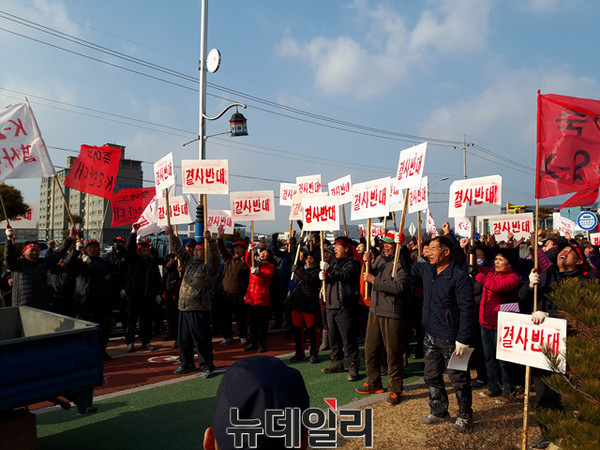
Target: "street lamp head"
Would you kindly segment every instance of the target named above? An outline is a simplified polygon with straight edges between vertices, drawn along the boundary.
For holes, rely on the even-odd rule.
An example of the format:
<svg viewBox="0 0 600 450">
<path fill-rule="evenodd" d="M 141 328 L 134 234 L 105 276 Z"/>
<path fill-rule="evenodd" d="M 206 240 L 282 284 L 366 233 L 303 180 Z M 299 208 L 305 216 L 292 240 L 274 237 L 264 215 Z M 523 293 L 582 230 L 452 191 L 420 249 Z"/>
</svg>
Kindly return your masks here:
<svg viewBox="0 0 600 450">
<path fill-rule="evenodd" d="M 236 112 L 231 116 L 230 121 L 230 134 L 232 137 L 243 136 L 248 136 L 247 125 L 247 121 L 243 114 L 238 112 L 236 106 Z"/>
</svg>

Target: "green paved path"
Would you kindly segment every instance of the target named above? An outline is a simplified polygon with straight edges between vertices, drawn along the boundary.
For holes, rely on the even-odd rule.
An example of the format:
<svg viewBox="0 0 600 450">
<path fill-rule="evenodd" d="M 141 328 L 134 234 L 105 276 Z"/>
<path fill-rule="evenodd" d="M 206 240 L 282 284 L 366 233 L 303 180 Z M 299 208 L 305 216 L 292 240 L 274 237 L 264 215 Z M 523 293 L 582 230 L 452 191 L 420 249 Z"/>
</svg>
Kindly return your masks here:
<svg viewBox="0 0 600 450">
<path fill-rule="evenodd" d="M 75 407 L 68 411 L 59 410 L 37 415 L 38 449 L 87 449 L 106 448 L 111 450 L 131 448 L 158 449 L 200 448 L 204 431 L 210 423 L 216 393 L 222 374 L 214 378 L 206 380 L 197 376 L 189 376 L 183 381 L 155 387 L 137 392 L 111 397 L 95 402 L 99 412 L 89 416 L 78 415 Z M 365 398 L 353 391 L 365 381 L 364 364 L 361 369 L 361 380 L 351 383 L 346 380 L 346 373 L 326 375 L 319 371 L 329 364 L 328 352 L 321 354 L 321 363 L 313 365 L 304 362 L 288 363 L 302 372 L 311 400 L 311 406 L 325 408 L 324 397 L 336 397 L 340 406 Z M 422 377 L 422 361 L 411 361 L 406 371 L 405 383 L 415 381 Z M 387 377 L 383 378 L 384 386 L 387 382 Z"/>
</svg>

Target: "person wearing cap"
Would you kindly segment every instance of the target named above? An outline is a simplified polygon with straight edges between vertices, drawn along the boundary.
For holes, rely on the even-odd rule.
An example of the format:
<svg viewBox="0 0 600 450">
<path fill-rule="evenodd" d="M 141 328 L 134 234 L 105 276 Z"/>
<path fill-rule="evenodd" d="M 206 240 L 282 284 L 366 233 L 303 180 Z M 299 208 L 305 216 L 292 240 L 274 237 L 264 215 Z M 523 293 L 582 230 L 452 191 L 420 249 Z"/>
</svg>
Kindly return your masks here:
<svg viewBox="0 0 600 450">
<path fill-rule="evenodd" d="M 255 246 L 251 243 L 248 247 L 245 257 L 245 263 L 250 269 L 249 284 L 244 299 L 248 309 L 248 313 L 250 333 L 250 345 L 243 350 L 246 351 L 257 351 L 261 353 L 266 351 L 266 346 L 270 313 L 270 283 L 275 271 L 275 266 L 272 261 L 272 256 L 270 251 L 264 247 L 260 251 L 258 257 L 254 257 L 254 263 L 251 256 L 254 252 Z"/>
<path fill-rule="evenodd" d="M 421 419 L 421 424 L 432 425 L 451 420 L 448 410 L 449 404 L 443 376 L 445 370 L 454 388 L 459 411 L 454 426 L 456 432 L 466 432 L 471 430 L 473 417 L 470 375 L 468 371 L 447 369 L 448 363 L 453 353 L 461 356 L 468 347 L 473 323 L 474 304 L 472 281 L 463 266 L 459 263 L 456 253 L 461 253 L 463 262 L 465 258 L 464 252 L 456 246 L 454 241 L 445 235 L 433 238 L 430 243 L 428 255 L 429 263 L 419 262 L 412 264 L 411 275 L 421 277 L 423 281 L 423 307 L 422 322 L 425 330 L 424 345 L 424 379 L 429 388 L 429 399 L 430 413 Z"/>
<path fill-rule="evenodd" d="M 570 278 L 576 278 L 582 283 L 596 278 L 587 265 L 584 251 L 575 240 L 560 242 L 557 247 L 558 252 L 555 265 L 548 263 L 549 257 L 542 249 L 538 249 L 539 267 L 548 267 L 545 271 L 533 269 L 529 276 L 529 283 L 524 283 L 519 292 L 520 298 L 532 305 L 533 299 L 534 286 L 539 285 L 537 310 L 532 313 L 531 319 L 534 324 L 542 324 L 547 317 L 559 317 L 559 308 L 551 301 L 550 296 L 554 283 Z M 544 383 L 543 378 L 549 376 L 552 372 L 537 368 L 532 368 L 531 372 L 536 394 L 535 399 L 537 407 L 541 409 L 563 410 L 561 396 Z M 551 442 L 544 434 L 546 429 L 540 424 L 542 435 L 538 440 L 531 444 L 529 448 L 547 448 Z"/>
<path fill-rule="evenodd" d="M 388 232 L 382 239 L 383 249 L 380 255 L 373 261 L 370 253 L 366 253 L 366 262 L 372 263 L 369 272 L 364 274 L 365 281 L 372 284 L 371 301 L 367 324 L 365 351 L 367 379 L 363 386 L 356 389 L 360 394 L 380 393 L 384 392 L 381 378 L 380 363 L 383 354 L 387 355 L 387 368 L 389 377 L 388 388 L 389 393 L 386 399 L 387 404 L 393 406 L 399 404 L 403 387 L 405 342 L 408 326 L 408 310 L 410 297 L 411 279 L 399 261 L 394 275 L 394 264 L 396 245 L 402 245 L 404 237 L 403 233 Z"/>
<path fill-rule="evenodd" d="M 100 326 L 100 349 L 101 355 L 105 361 L 112 359 L 106 350 L 108 342 L 111 323 L 111 313 L 110 290 L 107 278 L 111 269 L 110 262 L 100 257 L 100 245 L 97 240 L 91 239 L 84 244 L 81 240 L 76 243 L 75 250 L 66 257 L 65 264 L 69 276 L 74 279 L 73 302 L 76 318 L 96 323 Z"/>
<path fill-rule="evenodd" d="M 263 355 L 255 355 L 238 360 L 227 369 L 218 387 L 211 426 L 205 430 L 203 444 L 204 450 L 231 449 L 282 449 L 286 447 L 283 437 L 271 437 L 266 434 L 266 411 L 279 411 L 299 409 L 301 415 L 309 406 L 310 398 L 301 374 L 298 370 L 285 365 L 279 358 Z M 235 428 L 231 421 L 231 412 L 233 408 L 237 409 L 239 420 L 259 419 L 260 423 L 255 427 L 256 433 L 250 433 L 242 428 Z M 308 449 L 308 430 L 303 426 L 297 442 L 292 443 L 294 448 Z M 257 438 L 253 443 L 251 436 Z"/>
<path fill-rule="evenodd" d="M 247 345 L 248 329 L 248 321 L 247 310 L 244 298 L 249 281 L 249 269 L 244 260 L 246 245 L 243 241 L 236 241 L 233 246 L 233 255 L 226 249 L 222 236 L 217 241 L 220 254 L 224 261 L 224 267 L 222 281 L 222 285 L 224 293 L 221 308 L 221 330 L 223 335 L 223 339 L 220 345 L 227 345 L 233 343 L 232 319 L 235 319 L 240 340 L 241 345 Z"/>
<path fill-rule="evenodd" d="M 178 237 L 174 235 L 173 227 L 167 226 L 167 232 L 172 243 L 175 254 L 185 269 L 180 289 L 178 306 L 180 310 L 178 332 L 179 359 L 181 366 L 173 372 L 177 374 L 184 374 L 195 370 L 194 355 L 194 345 L 197 351 L 199 367 L 206 379 L 214 375 L 213 353 L 211 327 L 211 316 L 213 289 L 219 269 L 220 261 L 217 244 L 213 239 L 209 230 L 204 230 L 204 242 L 196 244 L 193 256 L 189 255 L 183 248 Z M 218 238 L 222 238 L 224 230 L 220 226 Z M 205 245 L 207 245 L 207 258 L 205 261 Z"/>
<path fill-rule="evenodd" d="M 515 396 L 515 371 L 512 364 L 496 358 L 496 351 L 498 315 L 501 303 L 515 303 L 518 299 L 518 291 L 520 284 L 520 280 L 514 269 L 518 263 L 517 249 L 507 248 L 500 248 L 495 256 L 493 268 L 478 264 L 471 266 L 474 280 L 482 286 L 478 318 L 481 331 L 481 339 L 489 388 L 481 393 L 486 397 L 495 397 L 502 395 L 502 401 L 513 401 Z M 498 365 L 501 369 L 498 374 Z"/>
<path fill-rule="evenodd" d="M 349 364 L 347 381 L 357 381 L 359 377 L 359 369 L 360 361 L 358 353 L 358 304 L 360 293 L 361 262 L 352 240 L 345 236 L 336 238 L 334 248 L 335 256 L 330 265 L 323 260 L 320 265 L 321 271 L 319 275 L 321 280 L 325 280 L 325 294 L 329 341 L 331 349 L 331 364 L 321 370 L 325 374 L 344 372 L 344 358 Z"/>
<path fill-rule="evenodd" d="M 151 244 L 143 239 L 137 244 L 137 235 L 140 225 L 136 223 L 131 226 L 133 227 L 127 243 L 127 264 L 128 270 L 124 295 L 127 295 L 127 315 L 126 336 L 127 352 L 134 352 L 135 335 L 138 319 L 143 350 L 154 350 L 151 344 L 152 332 L 152 318 L 155 305 L 161 301 L 162 284 L 157 259 L 151 254 Z"/>
<path fill-rule="evenodd" d="M 304 361 L 306 357 L 304 349 L 304 335 L 303 331 L 305 327 L 310 340 L 310 354 L 309 361 L 314 364 L 318 362 L 319 343 L 318 340 L 318 319 L 320 312 L 319 295 L 321 287 L 321 282 L 319 279 L 319 266 L 320 256 L 318 251 L 305 252 L 303 260 L 305 264 L 300 264 L 296 267 L 295 272 L 296 281 L 294 289 L 290 294 L 290 298 L 292 329 L 295 341 L 295 355 L 289 360 L 293 362 Z"/>
<path fill-rule="evenodd" d="M 111 301 L 112 309 L 119 311 L 119 318 L 123 328 L 123 332 L 125 332 L 126 323 L 127 303 L 125 292 L 125 288 L 127 273 L 127 261 L 126 242 L 125 238 L 118 236 L 113 239 L 113 243 L 112 250 L 106 253 L 102 256 L 110 265 L 110 270 L 107 276 Z"/>
<path fill-rule="evenodd" d="M 7 266 L 12 274 L 12 306 L 30 306 L 36 308 L 48 310 L 50 306 L 50 289 L 48 289 L 48 270 L 55 267 L 64 256 L 72 245 L 77 235 L 77 230 L 73 227 L 71 231 L 71 236 L 66 238 L 57 250 L 43 259 L 39 258 L 40 252 L 39 245 L 35 242 L 29 242 L 24 245 L 21 256 L 18 256 L 14 241 L 15 231 L 11 228 L 5 229 L 7 240 L 5 247 L 5 258 Z"/>
</svg>

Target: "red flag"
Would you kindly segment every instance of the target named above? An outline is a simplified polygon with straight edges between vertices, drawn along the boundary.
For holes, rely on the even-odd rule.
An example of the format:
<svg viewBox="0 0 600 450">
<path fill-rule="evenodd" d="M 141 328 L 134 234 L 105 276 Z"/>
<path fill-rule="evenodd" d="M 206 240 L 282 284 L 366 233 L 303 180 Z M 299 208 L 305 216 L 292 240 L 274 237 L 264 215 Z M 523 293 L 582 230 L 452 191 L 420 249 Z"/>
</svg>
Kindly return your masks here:
<svg viewBox="0 0 600 450">
<path fill-rule="evenodd" d="M 78 156 L 72 166 L 69 173 L 65 179 L 64 185 L 80 191 L 108 199 L 112 198 L 119 167 L 122 150 L 107 146 L 99 147 L 82 145 Z"/>
<path fill-rule="evenodd" d="M 535 198 L 545 198 L 585 190 L 596 184 L 599 177 L 600 159 L 600 101 L 552 94 L 542 95 L 538 92 L 536 188 Z"/>
<path fill-rule="evenodd" d="M 598 191 L 600 187 L 600 177 L 595 182 L 590 184 L 586 187 L 578 192 L 562 204 L 558 209 L 559 210 L 568 207 L 583 206 L 587 206 L 595 203 L 598 197 Z"/>
<path fill-rule="evenodd" d="M 112 217 L 111 227 L 116 227 L 124 225 L 130 225 L 136 222 L 140 217 L 148 205 L 155 198 L 155 187 L 148 187 L 146 188 L 135 188 L 123 189 L 114 195 L 111 201 Z"/>
</svg>

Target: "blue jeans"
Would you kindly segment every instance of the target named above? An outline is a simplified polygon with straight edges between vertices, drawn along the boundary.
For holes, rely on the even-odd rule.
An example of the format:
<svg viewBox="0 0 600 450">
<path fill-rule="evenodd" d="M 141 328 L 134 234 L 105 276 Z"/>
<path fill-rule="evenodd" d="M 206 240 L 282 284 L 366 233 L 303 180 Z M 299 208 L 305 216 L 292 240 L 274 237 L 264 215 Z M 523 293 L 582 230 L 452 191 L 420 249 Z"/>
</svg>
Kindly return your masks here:
<svg viewBox="0 0 600 450">
<path fill-rule="evenodd" d="M 488 382 L 489 390 L 494 393 L 500 393 L 500 386 L 503 385 L 504 395 L 510 394 L 514 389 L 512 363 L 496 359 L 496 353 L 497 331 L 483 327 L 481 327 L 481 334 L 486 368 L 488 375 Z"/>
</svg>

